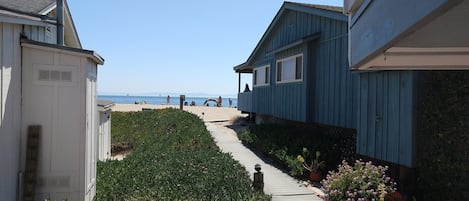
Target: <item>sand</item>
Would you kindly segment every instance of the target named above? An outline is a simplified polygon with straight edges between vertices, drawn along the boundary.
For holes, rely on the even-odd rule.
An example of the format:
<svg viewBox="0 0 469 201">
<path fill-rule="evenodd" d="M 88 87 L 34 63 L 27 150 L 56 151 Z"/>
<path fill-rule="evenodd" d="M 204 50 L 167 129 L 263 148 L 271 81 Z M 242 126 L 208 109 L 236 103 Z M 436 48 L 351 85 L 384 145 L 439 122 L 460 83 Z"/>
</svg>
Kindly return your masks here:
<svg viewBox="0 0 469 201">
<path fill-rule="evenodd" d="M 183 106 L 183 110 L 190 112 L 198 116 L 206 122 L 210 122 L 227 121 L 233 120 L 238 117 L 246 117 L 247 115 L 242 113 L 235 108 L 223 107 L 217 107 L 195 106 Z M 128 112 L 133 111 L 142 111 L 142 109 L 161 109 L 170 107 L 174 108 L 179 109 L 179 106 L 173 105 L 164 105 L 142 104 L 116 104 L 112 107 L 112 111 Z"/>
</svg>

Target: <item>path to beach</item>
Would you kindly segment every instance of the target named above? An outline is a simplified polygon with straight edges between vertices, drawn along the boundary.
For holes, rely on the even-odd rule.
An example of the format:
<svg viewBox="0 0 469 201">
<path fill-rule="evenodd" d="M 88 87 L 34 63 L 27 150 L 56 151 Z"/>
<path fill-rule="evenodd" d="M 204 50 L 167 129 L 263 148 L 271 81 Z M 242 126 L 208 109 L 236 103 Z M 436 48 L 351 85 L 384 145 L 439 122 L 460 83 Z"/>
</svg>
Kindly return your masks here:
<svg viewBox="0 0 469 201">
<path fill-rule="evenodd" d="M 223 152 L 231 153 L 234 159 L 239 161 L 248 171 L 252 181 L 253 177 L 255 164 L 260 164 L 264 175 L 264 192 L 272 196 L 272 201 L 319 201 L 324 200 L 319 197 L 322 193 L 319 189 L 312 187 L 306 183 L 295 179 L 284 173 L 280 170 L 266 163 L 260 158 L 242 144 L 238 138 L 235 130 L 239 131 L 247 125 L 238 124 L 233 125 L 231 121 L 243 115 L 235 108 L 226 108 L 195 106 L 185 106 L 184 110 L 195 114 L 203 119 L 208 130 L 214 138 L 216 143 Z M 142 109 L 160 109 L 168 107 L 173 107 L 178 108 L 177 106 L 155 105 L 116 104 L 112 110 L 115 111 L 141 111 Z"/>
</svg>

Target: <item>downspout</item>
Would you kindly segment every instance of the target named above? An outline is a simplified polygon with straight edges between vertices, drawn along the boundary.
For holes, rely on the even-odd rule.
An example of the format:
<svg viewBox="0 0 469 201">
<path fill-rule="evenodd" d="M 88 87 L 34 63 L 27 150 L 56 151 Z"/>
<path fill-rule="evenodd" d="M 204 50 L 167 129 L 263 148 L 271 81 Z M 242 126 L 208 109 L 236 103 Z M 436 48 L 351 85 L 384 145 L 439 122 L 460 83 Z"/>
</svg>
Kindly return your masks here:
<svg viewBox="0 0 469 201">
<path fill-rule="evenodd" d="M 63 2 L 65 0 L 57 0 L 56 14 L 57 18 L 57 44 L 63 46 L 64 44 L 64 20 L 63 13 L 64 15 Z"/>
</svg>

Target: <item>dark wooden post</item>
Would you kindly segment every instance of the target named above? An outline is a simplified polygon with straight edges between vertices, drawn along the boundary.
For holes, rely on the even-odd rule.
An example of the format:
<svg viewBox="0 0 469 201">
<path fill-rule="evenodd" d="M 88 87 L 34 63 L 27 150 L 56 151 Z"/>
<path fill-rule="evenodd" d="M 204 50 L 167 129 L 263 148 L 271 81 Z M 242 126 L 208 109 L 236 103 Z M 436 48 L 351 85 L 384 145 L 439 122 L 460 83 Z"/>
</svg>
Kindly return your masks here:
<svg viewBox="0 0 469 201">
<path fill-rule="evenodd" d="M 241 93 L 241 73 L 238 73 L 238 93 Z"/>
<path fill-rule="evenodd" d="M 23 199 L 25 201 L 32 201 L 36 199 L 34 199 L 36 183 L 37 178 L 37 174 L 39 151 L 39 147 L 40 143 L 39 143 L 41 135 L 41 130 L 42 130 L 40 125 L 32 125 L 28 127 L 27 145 L 26 150 L 26 169 L 25 171 Z"/>
<path fill-rule="evenodd" d="M 255 170 L 258 171 L 254 173 L 253 185 L 254 189 L 258 190 L 259 191 L 263 191 L 264 184 L 263 179 L 263 173 L 259 170 L 261 170 L 261 168 L 260 164 L 256 164 L 255 166 Z"/>
<path fill-rule="evenodd" d="M 183 110 L 183 107 L 185 99 L 185 95 L 180 95 L 180 110 Z"/>
</svg>

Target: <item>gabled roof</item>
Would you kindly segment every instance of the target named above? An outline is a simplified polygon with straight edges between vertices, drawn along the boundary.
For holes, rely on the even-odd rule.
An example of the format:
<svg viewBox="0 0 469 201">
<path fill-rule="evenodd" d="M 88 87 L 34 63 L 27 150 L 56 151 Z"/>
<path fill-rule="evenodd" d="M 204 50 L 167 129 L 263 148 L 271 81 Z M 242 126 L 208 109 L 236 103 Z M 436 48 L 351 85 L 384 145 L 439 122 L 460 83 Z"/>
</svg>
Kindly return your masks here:
<svg viewBox="0 0 469 201">
<path fill-rule="evenodd" d="M 55 0 L 0 0 L 0 6 L 2 6 L 11 9 L 28 13 L 31 13 L 38 14 L 43 10 L 50 6 L 57 1 Z"/>
<path fill-rule="evenodd" d="M 348 21 L 347 16 L 343 15 L 342 12 L 343 8 L 334 6 L 322 5 L 302 3 L 292 2 L 285 1 L 282 5 L 280 9 L 275 16 L 270 24 L 253 51 L 250 55 L 246 62 L 243 63 L 232 68 L 237 72 L 243 73 L 246 72 L 252 72 L 252 66 L 250 66 L 250 63 L 264 42 L 268 37 L 271 33 L 275 26 L 283 15 L 287 10 L 292 10 L 306 13 L 330 18 L 343 21 Z"/>
<path fill-rule="evenodd" d="M 28 20 L 47 23 L 52 24 L 56 24 L 56 18 L 54 17 L 46 16 L 57 8 L 57 0 L 0 0 L 0 15 L 4 15 L 24 20 Z M 64 38 L 66 45 L 71 47 L 78 48 L 82 48 L 81 43 L 78 36 L 67 2 L 64 0 Z M 32 25 L 41 25 L 36 23 Z"/>
</svg>

